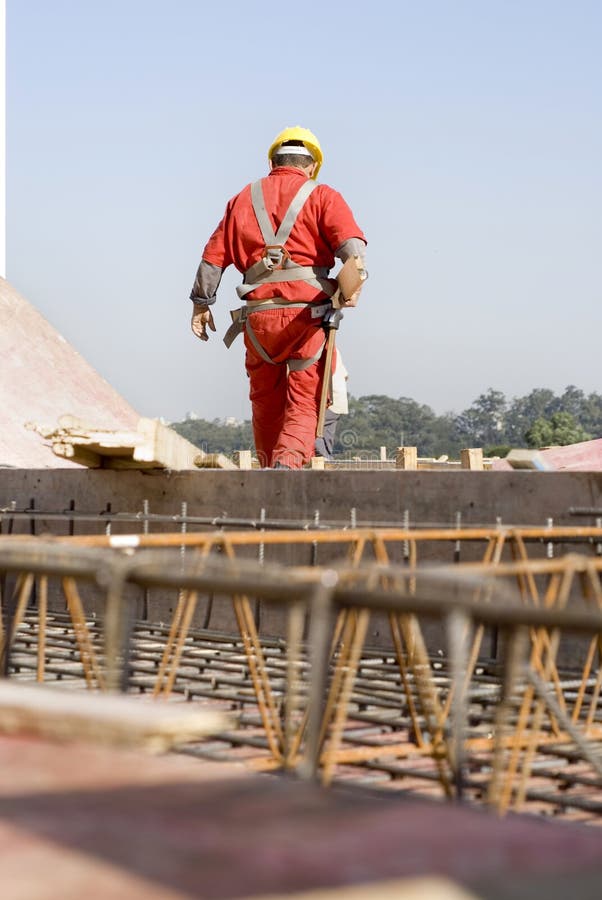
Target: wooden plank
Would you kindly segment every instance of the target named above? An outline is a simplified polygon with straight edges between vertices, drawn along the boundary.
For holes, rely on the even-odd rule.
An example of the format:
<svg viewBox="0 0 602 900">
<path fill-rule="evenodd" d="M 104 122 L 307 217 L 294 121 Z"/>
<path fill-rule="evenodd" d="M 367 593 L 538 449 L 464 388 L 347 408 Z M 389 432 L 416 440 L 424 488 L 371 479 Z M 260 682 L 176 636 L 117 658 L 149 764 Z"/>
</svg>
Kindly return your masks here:
<svg viewBox="0 0 602 900">
<path fill-rule="evenodd" d="M 222 453 L 215 453 L 211 454 L 201 451 L 199 452 L 197 447 L 197 455 L 194 460 L 195 466 L 199 468 L 215 468 L 232 470 L 238 468 L 235 463 Z"/>
<path fill-rule="evenodd" d="M 483 452 L 481 448 L 466 448 L 461 450 L 461 465 L 463 469 L 476 470 L 483 470 L 484 467 L 483 462 Z"/>
<path fill-rule="evenodd" d="M 417 447 L 398 447 L 396 453 L 396 460 L 395 462 L 396 468 L 408 470 L 417 470 Z"/>
<path fill-rule="evenodd" d="M 102 467 L 102 456 L 84 447 L 75 447 L 71 444 L 57 441 L 53 443 L 52 448 L 55 455 L 64 458 L 68 459 L 83 466 L 91 468 L 98 468 Z"/>
<path fill-rule="evenodd" d="M 506 462 L 514 469 L 525 469 L 545 471 L 551 468 L 546 462 L 540 451 L 532 449 L 517 449 L 510 450 L 506 458 Z"/>
<path fill-rule="evenodd" d="M 461 469 L 461 462 L 458 460 L 454 460 L 444 459 L 446 460 L 423 458 L 418 458 L 417 465 L 418 470 L 432 471 L 435 470 L 457 470 Z"/>
<path fill-rule="evenodd" d="M 234 461 L 238 468 L 242 470 L 248 470 L 252 469 L 252 455 L 250 450 L 239 450 L 234 452 Z"/>
<path fill-rule="evenodd" d="M 117 695 L 83 693 L 38 686 L 4 683 L 0 687 L 0 732 L 14 734 L 25 733 L 58 740 L 89 740 L 103 744 L 144 747 L 153 751 L 162 752 L 173 746 L 226 730 L 233 726 L 232 716 L 223 712 L 196 707 L 189 704 L 166 704 Z"/>
<path fill-rule="evenodd" d="M 141 418 L 138 423 L 137 430 L 144 440 L 134 447 L 133 460 L 144 462 L 155 462 L 168 469 L 181 470 L 192 469 L 196 466 L 194 460 L 199 453 L 199 449 L 172 429 L 155 419 Z"/>
<path fill-rule="evenodd" d="M 156 419 L 140 418 L 136 430 L 115 430 L 95 428 L 71 416 L 61 416 L 56 429 L 33 424 L 32 428 L 51 443 L 53 452 L 57 455 L 91 468 L 130 469 L 142 469 L 159 468 L 179 471 L 203 467 L 235 469 L 236 465 L 223 454 L 206 454 L 171 428 Z"/>
</svg>

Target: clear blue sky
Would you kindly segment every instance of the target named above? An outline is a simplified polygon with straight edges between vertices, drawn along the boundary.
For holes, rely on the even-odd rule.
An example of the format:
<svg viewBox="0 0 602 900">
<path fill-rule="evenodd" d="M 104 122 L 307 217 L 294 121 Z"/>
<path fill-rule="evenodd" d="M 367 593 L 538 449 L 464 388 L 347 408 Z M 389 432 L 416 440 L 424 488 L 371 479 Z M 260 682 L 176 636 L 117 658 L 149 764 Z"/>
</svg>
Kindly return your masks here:
<svg viewBox="0 0 602 900">
<path fill-rule="evenodd" d="M 266 171 L 266 151 L 274 136 L 286 125 L 303 124 L 319 135 L 326 157 L 320 178 L 343 192 L 367 236 L 370 277 L 358 308 L 346 314 L 340 336 L 354 396 L 376 393 L 410 397 L 439 411 L 461 410 L 490 386 L 516 397 L 536 387 L 599 389 L 602 305 L 602 3 L 592 0 L 412 0 L 307 4 L 265 4 L 176 0 L 7 0 L 7 270 L 9 279 L 141 414 L 177 420 L 190 410 L 204 417 L 250 417 L 241 339 L 227 352 L 221 340 L 236 302 L 234 271 L 223 278 L 216 313 L 218 333 L 203 345 L 189 332 L 189 292 L 204 243 L 221 217 L 227 199 Z"/>
</svg>

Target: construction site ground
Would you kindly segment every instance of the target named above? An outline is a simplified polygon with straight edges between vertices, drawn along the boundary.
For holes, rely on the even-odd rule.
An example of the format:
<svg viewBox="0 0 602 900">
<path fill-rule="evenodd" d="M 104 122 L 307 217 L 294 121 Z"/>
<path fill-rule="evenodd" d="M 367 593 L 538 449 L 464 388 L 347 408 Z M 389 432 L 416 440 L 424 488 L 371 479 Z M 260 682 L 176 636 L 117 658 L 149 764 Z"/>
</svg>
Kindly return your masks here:
<svg viewBox="0 0 602 900">
<path fill-rule="evenodd" d="M 415 759 L 386 759 L 338 768 L 331 788 L 270 772 L 270 758 L 239 637 L 196 630 L 189 635 L 171 703 L 201 704 L 238 713 L 237 728 L 161 757 L 81 744 L 53 744 L 30 737 L 0 738 L 0 828 L 3 835 L 2 868 L 15 898 L 93 897 L 255 897 L 337 886 L 368 884 L 366 897 L 379 897 L 375 882 L 402 879 L 394 896 L 404 897 L 416 878 L 443 878 L 434 886 L 447 892 L 453 884 L 484 898 L 598 898 L 602 868 L 602 793 L 592 786 L 584 764 L 561 754 L 538 757 L 524 812 L 501 819 L 483 808 L 481 792 L 485 775 L 473 770 L 462 805 L 444 801 L 432 761 L 417 754 Z M 399 683 L 393 660 L 374 650 L 363 658 L 343 741 L 353 746 L 389 739 L 408 729 L 408 720 L 399 708 Z M 47 625 L 45 678 L 69 690 L 85 690 L 84 674 L 68 615 L 54 612 Z M 131 691 L 148 703 L 167 632 L 165 626 L 136 622 L 131 663 Z M 12 679 L 28 682 L 35 678 L 37 615 L 30 611 L 19 631 L 11 659 Z M 283 683 L 284 641 L 262 640 L 275 691 Z M 437 663 L 440 680 L 447 677 L 445 663 Z M 429 892 L 417 896 L 450 897 L 454 894 Z M 93 633 L 99 628 L 94 616 L 87 621 Z M 479 712 L 487 728 L 487 712 Z"/>
<path fill-rule="evenodd" d="M 399 879 L 395 896 L 403 898 L 416 878 L 437 877 L 444 887 L 412 896 L 452 898 L 451 886 L 466 888 L 470 896 L 502 900 L 535 898 L 596 900 L 602 871 L 602 831 L 574 824 L 550 824 L 530 816 L 512 816 L 502 819 L 470 806 L 438 803 L 421 798 L 341 785 L 328 789 L 280 776 L 251 774 L 241 765 L 173 756 L 159 758 L 87 745 L 50 743 L 24 737 L 0 738 L 0 855 L 4 896 L 11 900 L 97 898 L 225 898 L 279 896 L 312 889 L 339 888 L 338 898 L 347 897 L 345 886 L 365 885 L 364 897 L 379 898 L 379 883 Z"/>
<path fill-rule="evenodd" d="M 276 770 L 261 718 L 241 637 L 198 629 L 189 632 L 170 699 L 152 700 L 169 630 L 167 626 L 138 621 L 133 628 L 129 691 L 143 702 L 191 703 L 235 713 L 236 726 L 196 744 L 187 744 L 180 752 L 199 759 L 222 763 L 241 763 L 251 771 L 269 772 Z M 336 765 L 334 781 L 339 784 L 348 783 L 400 795 L 445 801 L 434 760 L 412 744 L 412 723 L 394 655 L 367 649 L 363 654 L 349 704 L 341 747 L 374 749 L 374 757 Z M 602 827 L 602 790 L 585 761 L 566 744 L 556 743 L 537 754 L 522 810 L 551 821 L 568 821 Z M 86 690 L 86 683 L 70 616 L 54 612 L 47 621 L 45 681 L 67 689 Z M 471 693 L 471 734 L 486 737 L 493 732 L 501 668 L 492 661 L 480 663 Z M 19 630 L 11 655 L 11 678 L 32 683 L 36 676 L 37 616 L 31 612 Z M 271 689 L 279 708 L 285 703 L 286 645 L 283 639 L 261 639 Z M 491 766 L 488 752 L 472 754 L 463 788 L 465 801 L 474 806 L 484 805 Z M 431 660 L 438 686 L 444 691 L 450 684 L 450 674 L 445 658 Z M 387 744 L 398 746 L 401 740 L 409 745 L 403 756 L 386 754 Z M 87 620 L 96 644 L 100 646 L 99 619 Z M 564 672 L 565 684 L 574 683 L 575 672 Z"/>
<path fill-rule="evenodd" d="M 479 898 L 599 898 L 602 875 L 602 791 L 600 781 L 572 746 L 553 741 L 534 758 L 521 810 L 500 818 L 486 809 L 485 797 L 491 759 L 471 753 L 461 803 L 444 798 L 435 761 L 416 745 L 394 653 L 372 628 L 363 648 L 340 743 L 345 750 L 365 750 L 354 763 L 336 764 L 330 788 L 275 771 L 241 638 L 226 615 L 199 608 L 183 645 L 168 703 L 209 706 L 235 713 L 234 727 L 161 758 L 79 744 L 61 745 L 25 737 L 0 738 L 2 861 L 14 897 L 257 897 L 339 886 L 346 898 L 345 886 L 369 883 L 365 897 L 379 897 L 373 882 L 437 876 Z M 117 537 L 179 529 L 181 535 L 244 525 L 251 534 L 276 519 L 303 534 L 306 523 L 389 524 L 411 523 L 468 524 L 537 523 L 542 526 L 583 524 L 573 511 L 597 509 L 602 495 L 602 476 L 593 473 L 535 474 L 528 473 L 304 472 L 289 474 L 256 472 L 164 473 L 8 470 L 2 473 L 2 534 Z M 129 664 L 129 693 L 151 704 L 175 602 L 159 597 L 136 601 Z M 71 618 L 56 601 L 45 618 L 44 681 L 67 690 L 85 690 L 87 680 Z M 502 675 L 486 641 L 472 680 L 469 715 L 471 734 L 489 738 Z M 286 657 L 281 610 L 261 609 L 261 645 L 277 708 L 283 704 Z M 38 673 L 39 614 L 35 597 L 17 630 L 10 657 L 11 681 L 32 682 Z M 308 536 L 296 549 L 257 541 L 240 555 L 300 565 L 331 563 L 333 552 Z M 432 544 L 422 555 L 428 561 L 482 558 L 482 547 L 449 539 Z M 444 695 L 452 680 L 446 655 L 433 653 L 430 660 L 436 682 Z M 95 646 L 102 646 L 102 623 L 95 602 L 86 606 L 86 624 Z M 534 556 L 542 558 L 575 548 L 534 540 Z M 574 690 L 575 670 L 559 662 L 559 676 L 568 697 Z M 402 741 L 408 751 L 387 756 L 382 747 Z M 586 551 L 597 556 L 598 539 L 587 539 Z M 402 541 L 395 561 L 404 562 Z"/>
</svg>

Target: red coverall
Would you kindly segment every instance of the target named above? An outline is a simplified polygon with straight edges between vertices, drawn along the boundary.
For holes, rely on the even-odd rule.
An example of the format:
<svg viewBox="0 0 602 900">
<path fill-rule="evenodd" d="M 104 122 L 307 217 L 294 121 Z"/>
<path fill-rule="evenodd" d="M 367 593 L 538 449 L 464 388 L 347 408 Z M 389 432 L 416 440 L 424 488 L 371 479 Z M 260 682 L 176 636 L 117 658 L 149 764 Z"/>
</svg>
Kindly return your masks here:
<svg viewBox="0 0 602 900">
<path fill-rule="evenodd" d="M 255 445 L 261 466 L 272 466 L 277 462 L 292 468 L 299 468 L 314 455 L 314 444 L 325 356 L 302 371 L 287 371 L 286 359 L 310 359 L 319 349 L 325 337 L 320 318 L 312 318 L 310 306 L 304 308 L 267 309 L 250 313 L 250 323 L 259 342 L 275 365 L 262 360 L 245 332 L 246 370 L 250 380 L 250 395 Z M 285 247 L 294 262 L 303 266 L 333 267 L 337 250 L 348 239 L 357 238 L 365 243 L 364 236 L 342 196 L 327 185 L 318 184 L 301 209 Z M 223 270 L 232 263 L 242 274 L 262 257 L 265 245 L 252 205 L 250 184 L 228 203 L 224 217 L 203 250 L 203 261 Z M 274 168 L 262 181 L 263 195 L 267 212 L 276 231 L 307 174 L 299 168 L 283 166 Z M 287 281 L 275 284 L 261 284 L 244 299 L 255 301 L 271 298 L 280 301 L 322 303 L 328 298 L 325 293 L 303 281 Z"/>
</svg>

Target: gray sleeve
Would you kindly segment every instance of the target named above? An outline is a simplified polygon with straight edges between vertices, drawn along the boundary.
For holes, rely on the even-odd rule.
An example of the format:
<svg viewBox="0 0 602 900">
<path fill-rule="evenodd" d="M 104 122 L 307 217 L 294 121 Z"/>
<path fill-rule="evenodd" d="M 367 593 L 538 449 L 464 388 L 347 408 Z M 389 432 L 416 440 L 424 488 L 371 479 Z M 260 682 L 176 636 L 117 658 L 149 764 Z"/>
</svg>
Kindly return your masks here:
<svg viewBox="0 0 602 900">
<path fill-rule="evenodd" d="M 366 243 L 359 238 L 354 237 L 343 242 L 336 250 L 334 255 L 344 263 L 349 258 L 356 255 L 360 257 L 360 258 L 365 268 L 365 255 Z"/>
<path fill-rule="evenodd" d="M 223 272 L 222 268 L 201 259 L 190 296 L 190 299 L 195 303 L 204 306 L 209 306 L 215 303 L 217 298 L 216 296 Z"/>
</svg>

